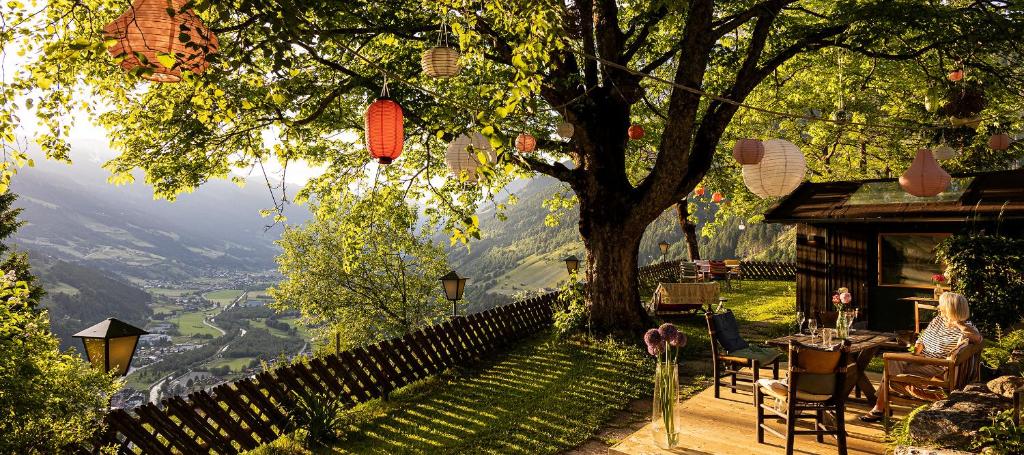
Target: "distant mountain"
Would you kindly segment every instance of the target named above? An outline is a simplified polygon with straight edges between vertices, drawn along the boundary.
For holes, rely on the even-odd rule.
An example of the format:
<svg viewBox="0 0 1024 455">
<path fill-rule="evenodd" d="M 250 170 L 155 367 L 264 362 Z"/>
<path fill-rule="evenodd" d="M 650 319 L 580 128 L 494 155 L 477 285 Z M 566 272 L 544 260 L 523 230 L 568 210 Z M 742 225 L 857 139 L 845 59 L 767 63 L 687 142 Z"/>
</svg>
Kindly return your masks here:
<svg viewBox="0 0 1024 455">
<path fill-rule="evenodd" d="M 511 300 L 515 296 L 556 287 L 568 277 L 562 258 L 571 254 L 583 258 L 585 252 L 578 231 L 578 213 L 574 208 L 564 213 L 558 225 L 553 227 L 545 226 L 544 222 L 549 213 L 542 202 L 559 192 L 569 193 L 564 184 L 550 177 L 539 177 L 530 180 L 514 182 L 507 191 L 516 195 L 518 203 L 507 207 L 505 221 L 499 220 L 492 206 L 478 212 L 483 239 L 471 242 L 469 250 L 461 245 L 449 249 L 449 261 L 460 274 L 471 277 L 466 290 L 467 299 L 475 309 L 482 309 Z M 793 253 L 791 229 L 776 225 L 755 224 L 739 230 L 740 220 L 731 220 L 713 238 L 699 237 L 702 256 L 706 258 L 748 258 L 760 260 L 792 260 Z M 672 243 L 667 259 L 685 258 L 687 254 L 674 208 L 670 209 L 647 228 L 640 247 L 640 264 L 648 264 L 662 259 L 657 244 L 663 240 Z M 690 208 L 698 214 L 698 233 L 706 220 L 713 216 L 714 205 L 709 203 Z"/>
<path fill-rule="evenodd" d="M 273 260 L 278 251 L 274 243 L 280 233 L 280 226 L 265 232 L 269 220 L 260 216 L 259 210 L 273 205 L 265 186 L 251 185 L 241 188 L 227 181 L 210 181 L 193 193 L 180 195 L 175 203 L 153 199 L 152 188 L 140 183 L 117 187 L 106 182 L 108 173 L 95 163 L 80 159 L 71 166 L 39 159 L 37 167 L 23 169 L 13 181 L 12 190 L 20 195 L 17 205 L 25 209 L 21 218 L 28 223 L 15 235 L 15 243 L 68 262 L 96 267 L 128 277 L 180 279 L 189 277 L 204 269 L 261 270 L 274 267 Z M 310 217 L 304 207 L 290 207 L 289 222 L 302 222 Z"/>
</svg>

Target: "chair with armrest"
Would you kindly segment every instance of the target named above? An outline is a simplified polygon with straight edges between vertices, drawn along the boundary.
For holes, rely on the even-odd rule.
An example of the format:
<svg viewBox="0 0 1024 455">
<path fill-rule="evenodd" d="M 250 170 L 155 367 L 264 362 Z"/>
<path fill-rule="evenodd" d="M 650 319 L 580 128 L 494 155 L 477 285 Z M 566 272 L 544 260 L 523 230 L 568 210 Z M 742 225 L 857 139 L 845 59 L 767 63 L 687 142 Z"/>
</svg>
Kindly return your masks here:
<svg viewBox="0 0 1024 455">
<path fill-rule="evenodd" d="M 783 356 L 782 352 L 772 348 L 751 345 L 740 336 L 738 324 L 731 310 L 716 314 L 710 303 L 705 310 L 705 314 L 711 343 L 714 383 L 714 397 L 720 399 L 720 388 L 724 386 L 729 388 L 735 393 L 737 389 L 752 390 L 754 385 L 760 378 L 760 368 L 771 368 L 773 378 L 778 379 L 779 361 Z M 742 368 L 749 368 L 751 374 L 743 373 Z M 730 379 L 728 384 L 722 382 L 725 377 Z M 745 384 L 737 384 L 738 381 Z"/>
<path fill-rule="evenodd" d="M 836 437 L 839 455 L 845 455 L 847 451 L 844 407 L 849 383 L 857 380 L 856 362 L 850 354 L 848 341 L 830 349 L 802 344 L 791 340 L 789 348 L 788 377 L 786 382 L 774 380 L 762 379 L 755 385 L 755 403 L 757 419 L 756 437 L 758 443 L 764 443 L 764 433 L 767 432 L 786 440 L 786 454 L 794 453 L 794 440 L 796 435 L 813 434 L 819 443 L 824 441 L 825 434 Z M 815 419 L 813 430 L 796 429 L 796 421 L 806 417 Z M 764 423 L 768 418 L 785 422 L 786 429 L 784 435 Z M 771 397 L 783 404 L 783 410 L 765 403 L 765 397 Z M 825 423 L 825 415 L 831 415 L 833 422 L 831 426 Z M 803 411 L 814 411 L 805 416 Z"/>
<path fill-rule="evenodd" d="M 887 419 L 891 409 L 891 403 L 896 399 L 914 402 L 925 402 L 930 401 L 919 396 L 939 392 L 945 394 L 962 389 L 970 383 L 980 380 L 982 343 L 962 343 L 947 358 L 933 358 L 901 352 L 889 352 L 882 355 L 884 365 L 882 382 L 879 392 L 882 396 L 884 405 L 883 414 Z M 892 362 L 905 362 L 912 365 L 929 365 L 941 367 L 942 373 L 929 377 L 912 374 L 891 374 Z M 911 390 L 922 391 L 916 396 L 911 396 L 905 392 Z"/>
<path fill-rule="evenodd" d="M 738 287 L 741 283 L 742 278 L 742 270 L 741 261 L 737 259 L 725 259 L 724 262 L 729 271 L 730 277 L 730 281 L 735 281 Z"/>
<path fill-rule="evenodd" d="M 693 262 L 684 262 L 686 261 L 680 263 L 680 282 L 687 283 L 691 283 L 699 281 L 699 272 L 697 264 Z"/>
<path fill-rule="evenodd" d="M 709 262 L 709 276 L 716 281 L 725 281 L 726 288 L 731 290 L 731 278 L 732 276 L 729 269 L 726 265 L 724 261 L 714 260 Z"/>
</svg>

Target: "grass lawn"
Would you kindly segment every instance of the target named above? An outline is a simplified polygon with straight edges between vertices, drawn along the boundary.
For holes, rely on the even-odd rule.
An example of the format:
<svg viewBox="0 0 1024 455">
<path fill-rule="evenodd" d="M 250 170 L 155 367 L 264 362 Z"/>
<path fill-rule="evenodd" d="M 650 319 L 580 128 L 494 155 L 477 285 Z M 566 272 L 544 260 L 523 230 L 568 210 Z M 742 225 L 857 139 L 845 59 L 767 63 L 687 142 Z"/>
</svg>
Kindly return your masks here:
<svg viewBox="0 0 1024 455">
<path fill-rule="evenodd" d="M 225 290 L 219 290 L 210 292 L 203 294 L 203 297 L 209 300 L 217 302 L 223 306 L 234 302 L 241 294 L 245 292 L 244 290 L 234 289 L 227 289 Z"/>
<path fill-rule="evenodd" d="M 185 294 L 191 293 L 196 291 L 193 289 L 181 289 L 159 288 L 149 288 L 148 290 L 150 293 L 169 297 L 179 297 Z"/>
<path fill-rule="evenodd" d="M 171 318 L 166 321 L 176 324 L 182 337 L 192 337 L 207 334 L 213 337 L 219 337 L 222 333 L 203 323 L 204 318 L 215 313 L 217 310 L 206 310 L 208 311 L 190 312 L 185 312 Z"/>
<path fill-rule="evenodd" d="M 216 367 L 227 366 L 231 371 L 236 372 L 240 371 L 248 367 L 251 362 L 254 358 L 248 357 L 246 358 L 222 358 L 205 364 L 205 367 L 212 368 Z"/>
</svg>

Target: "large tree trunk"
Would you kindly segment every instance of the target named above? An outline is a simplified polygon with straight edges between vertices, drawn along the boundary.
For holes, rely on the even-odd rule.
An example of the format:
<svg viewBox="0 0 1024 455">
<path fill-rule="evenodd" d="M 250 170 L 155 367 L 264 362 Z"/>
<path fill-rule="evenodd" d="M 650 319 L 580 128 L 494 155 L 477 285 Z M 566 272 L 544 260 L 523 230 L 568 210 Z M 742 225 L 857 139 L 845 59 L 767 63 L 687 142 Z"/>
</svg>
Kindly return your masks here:
<svg viewBox="0 0 1024 455">
<path fill-rule="evenodd" d="M 638 254 L 641 235 L 628 233 L 636 228 L 625 229 L 620 219 L 609 219 L 598 217 L 590 217 L 585 221 L 589 229 L 584 241 L 588 256 L 588 300 L 591 305 L 591 313 L 592 323 L 595 329 L 603 333 L 638 334 L 649 326 L 649 319 L 641 305 L 638 281 Z M 581 225 L 584 221 L 581 216 Z"/>
<path fill-rule="evenodd" d="M 683 232 L 690 261 L 699 260 L 700 258 L 698 238 L 696 232 L 696 224 L 689 220 L 688 215 L 688 200 L 683 197 L 676 205 L 678 221 Z"/>
</svg>

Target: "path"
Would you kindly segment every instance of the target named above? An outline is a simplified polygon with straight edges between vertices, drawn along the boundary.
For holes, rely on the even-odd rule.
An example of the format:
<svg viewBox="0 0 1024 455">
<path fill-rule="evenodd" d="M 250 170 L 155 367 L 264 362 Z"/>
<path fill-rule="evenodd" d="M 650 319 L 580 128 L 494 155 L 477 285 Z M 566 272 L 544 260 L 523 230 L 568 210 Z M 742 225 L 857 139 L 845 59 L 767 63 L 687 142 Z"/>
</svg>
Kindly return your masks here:
<svg viewBox="0 0 1024 455">
<path fill-rule="evenodd" d="M 173 373 L 170 373 L 159 380 L 152 385 L 149 390 L 148 397 L 150 403 L 155 403 L 159 401 L 159 392 L 160 388 L 165 381 L 173 375 Z"/>
</svg>

